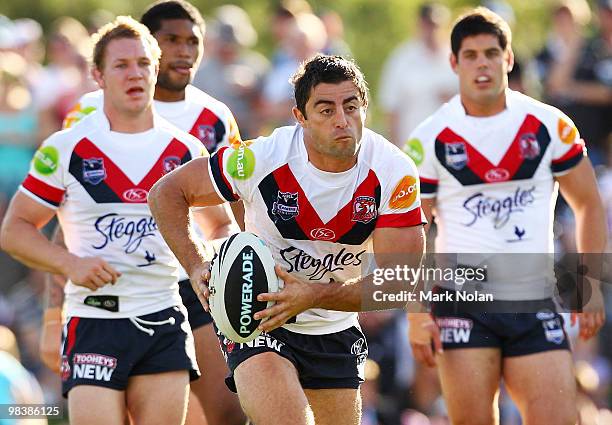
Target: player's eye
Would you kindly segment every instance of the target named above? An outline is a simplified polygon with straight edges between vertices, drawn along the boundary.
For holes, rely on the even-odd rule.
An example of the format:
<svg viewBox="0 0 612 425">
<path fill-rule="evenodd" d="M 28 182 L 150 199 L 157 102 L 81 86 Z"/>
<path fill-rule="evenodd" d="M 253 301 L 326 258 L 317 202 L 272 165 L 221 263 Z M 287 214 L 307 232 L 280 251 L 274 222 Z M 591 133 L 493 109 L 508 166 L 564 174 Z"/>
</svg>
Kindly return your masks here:
<svg viewBox="0 0 612 425">
<path fill-rule="evenodd" d="M 190 38 L 188 42 L 191 45 L 198 45 L 199 43 L 199 42 L 198 38 L 194 37 L 192 38 Z"/>
<path fill-rule="evenodd" d="M 329 108 L 327 108 L 320 111 L 320 113 L 324 115 L 331 115 L 333 112 L 333 110 Z"/>
</svg>

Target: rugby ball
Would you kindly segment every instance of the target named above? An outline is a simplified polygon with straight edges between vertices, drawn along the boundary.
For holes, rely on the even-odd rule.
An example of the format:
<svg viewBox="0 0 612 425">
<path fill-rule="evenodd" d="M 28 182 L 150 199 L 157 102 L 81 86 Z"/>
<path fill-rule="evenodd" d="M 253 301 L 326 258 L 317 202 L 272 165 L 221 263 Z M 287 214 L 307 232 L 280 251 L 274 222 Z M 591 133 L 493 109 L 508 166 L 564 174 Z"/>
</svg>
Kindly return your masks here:
<svg viewBox="0 0 612 425">
<path fill-rule="evenodd" d="M 262 302 L 257 300 L 257 296 L 262 293 L 279 291 L 279 280 L 274 270 L 275 265 L 271 252 L 262 240 L 252 233 L 242 232 L 231 236 L 221 246 L 216 256 L 211 263 L 211 275 L 209 283 L 210 296 L 208 301 L 211 315 L 218 329 L 229 339 L 235 342 L 242 343 L 251 341 L 260 335 L 261 331 L 257 329 L 259 323 L 267 318 L 258 321 L 253 318 L 254 314 L 273 305 L 273 302 Z"/>
</svg>

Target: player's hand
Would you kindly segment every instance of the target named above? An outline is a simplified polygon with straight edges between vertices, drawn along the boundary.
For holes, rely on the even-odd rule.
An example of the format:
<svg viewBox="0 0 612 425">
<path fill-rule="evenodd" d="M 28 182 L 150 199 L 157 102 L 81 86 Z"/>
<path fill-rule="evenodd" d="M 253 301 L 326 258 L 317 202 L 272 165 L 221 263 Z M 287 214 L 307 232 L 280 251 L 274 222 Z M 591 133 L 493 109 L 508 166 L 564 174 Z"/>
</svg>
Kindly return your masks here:
<svg viewBox="0 0 612 425">
<path fill-rule="evenodd" d="M 86 287 L 94 291 L 108 284 L 114 284 L 121 275 L 117 270 L 104 260 L 98 257 L 82 257 L 74 256 L 67 269 L 63 274 L 75 285 Z"/>
<path fill-rule="evenodd" d="M 283 325 L 291 318 L 304 311 L 314 307 L 317 298 L 318 284 L 310 283 L 305 282 L 289 274 L 278 266 L 275 266 L 275 270 L 278 277 L 284 282 L 284 286 L 280 291 L 273 293 L 265 293 L 258 296 L 258 301 L 274 301 L 274 305 L 255 314 L 253 319 L 258 320 L 267 317 L 269 318 L 259 325 L 259 329 L 263 331 L 268 332 Z"/>
<path fill-rule="evenodd" d="M 435 356 L 432 350 L 432 340 L 434 349 L 437 355 L 442 353 L 442 346 L 439 329 L 429 313 L 408 313 L 409 325 L 409 339 L 415 359 L 420 362 L 430 367 L 436 366 Z"/>
<path fill-rule="evenodd" d="M 587 303 L 584 307 L 582 313 L 572 312 L 571 315 L 571 325 L 574 326 L 577 320 L 579 323 L 579 337 L 584 340 L 587 340 L 596 335 L 605 322 L 605 306 L 602 293 L 599 287 L 593 286 L 591 295 Z"/>
<path fill-rule="evenodd" d="M 190 275 L 190 281 L 193 289 L 197 296 L 205 311 L 209 312 L 208 298 L 210 294 L 208 286 L 208 282 L 210 278 L 210 262 L 203 262 L 193 269 Z"/>
<path fill-rule="evenodd" d="M 60 349 L 62 328 L 61 307 L 52 307 L 45 310 L 43 318 L 39 349 L 39 353 L 41 360 L 49 369 L 58 374 L 59 374 L 61 362 Z"/>
</svg>

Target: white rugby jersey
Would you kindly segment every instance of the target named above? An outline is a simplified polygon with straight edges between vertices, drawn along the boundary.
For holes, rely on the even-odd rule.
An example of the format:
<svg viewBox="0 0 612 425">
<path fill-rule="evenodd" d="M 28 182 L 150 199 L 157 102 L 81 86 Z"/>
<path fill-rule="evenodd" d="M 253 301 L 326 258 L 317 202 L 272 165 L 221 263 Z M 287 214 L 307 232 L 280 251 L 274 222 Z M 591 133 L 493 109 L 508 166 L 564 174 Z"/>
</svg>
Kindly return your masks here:
<svg viewBox="0 0 612 425">
<path fill-rule="evenodd" d="M 306 281 L 327 283 L 332 279 L 342 281 L 369 274 L 374 266 L 372 246 L 372 232 L 378 227 L 405 227 L 419 225 L 424 222 L 418 195 L 418 176 L 413 162 L 387 140 L 365 128 L 356 166 L 347 171 L 339 173 L 324 172 L 314 167 L 308 160 L 301 127 L 297 125 L 276 129 L 271 136 L 258 138 L 253 143 L 247 142 L 237 148 L 222 148 L 210 159 L 210 174 L 219 195 L 229 201 L 244 200 L 246 230 L 255 233 L 267 243 L 277 264 Z M 298 315 L 295 322 L 283 326 L 294 332 L 309 334 L 323 334 L 341 331 L 357 324 L 357 313 L 312 309 Z"/>
<path fill-rule="evenodd" d="M 220 146 L 237 145 L 241 142 L 239 130 L 233 115 L 226 105 L 192 85 L 188 85 L 185 89 L 185 99 L 177 102 L 168 102 L 154 101 L 155 111 L 174 126 L 197 137 L 209 152 L 215 152 Z M 99 90 L 83 95 L 75 106 L 67 115 L 64 121 L 64 129 L 76 124 L 82 119 L 95 111 L 103 109 L 103 91 Z M 181 267 L 179 278 L 184 281 L 189 278 L 185 270 Z M 198 226 L 194 226 L 196 232 L 199 237 L 204 239 L 202 232 Z"/>
<path fill-rule="evenodd" d="M 177 102 L 168 102 L 154 101 L 155 111 L 175 126 L 195 136 L 202 142 L 209 152 L 213 152 L 220 146 L 238 144 L 240 140 L 240 134 L 234 116 L 226 105 L 192 85 L 188 85 L 185 89 L 185 99 Z M 103 108 L 103 90 L 98 90 L 82 96 L 64 120 L 63 127 L 68 128 L 74 125 L 84 117 Z"/>
<path fill-rule="evenodd" d="M 165 174 L 205 151 L 198 140 L 174 127 L 156 114 L 153 128 L 143 133 L 133 134 L 112 132 L 105 114 L 99 112 L 85 119 L 82 124 L 54 134 L 45 141 L 35 155 L 28 175 L 20 188 L 23 193 L 45 206 L 56 210 L 68 250 L 81 257 L 100 256 L 123 274 L 114 285 L 109 284 L 95 291 L 68 282 L 65 288 L 67 316 L 107 318 L 121 318 L 143 315 L 181 304 L 178 288 L 178 263 L 159 232 L 147 204 L 147 194 L 154 183 Z"/>
<path fill-rule="evenodd" d="M 586 152 L 576 128 L 570 119 L 556 108 L 539 102 L 520 93 L 508 90 L 506 96 L 506 110 L 494 116 L 483 118 L 467 116 L 458 94 L 417 128 L 403 150 L 416 161 L 420 176 L 422 198 L 436 198 L 438 234 L 435 243 L 436 252 L 447 253 L 553 253 L 553 215 L 557 191 L 552 177 L 567 172 L 579 162 Z M 540 267 L 515 264 L 506 277 L 533 290 L 527 297 L 550 296 L 551 282 Z M 507 296 L 517 296 L 516 284 L 512 293 L 500 294 L 500 298 Z"/>
</svg>

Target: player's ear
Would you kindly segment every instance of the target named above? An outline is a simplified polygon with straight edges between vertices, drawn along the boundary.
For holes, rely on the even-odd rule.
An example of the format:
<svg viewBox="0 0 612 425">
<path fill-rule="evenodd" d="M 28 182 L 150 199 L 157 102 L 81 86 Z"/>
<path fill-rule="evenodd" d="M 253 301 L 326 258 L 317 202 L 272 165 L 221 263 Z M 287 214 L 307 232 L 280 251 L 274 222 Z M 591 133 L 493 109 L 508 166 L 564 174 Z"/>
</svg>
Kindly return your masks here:
<svg viewBox="0 0 612 425">
<path fill-rule="evenodd" d="M 306 120 L 306 118 L 299 109 L 295 106 L 292 109 L 292 113 L 295 118 L 299 124 L 303 126 Z"/>
<path fill-rule="evenodd" d="M 457 56 L 453 53 L 451 52 L 449 55 L 449 61 L 452 69 L 456 74 L 457 72 L 456 67 L 457 69 L 458 61 Z"/>
<path fill-rule="evenodd" d="M 513 51 L 509 46 L 507 49 L 507 55 L 506 59 L 508 66 L 508 73 L 512 71 L 514 64 L 514 56 Z"/>
<path fill-rule="evenodd" d="M 105 83 L 104 81 L 102 72 L 94 65 L 91 70 L 91 74 L 93 78 L 101 89 L 105 89 Z"/>
</svg>

